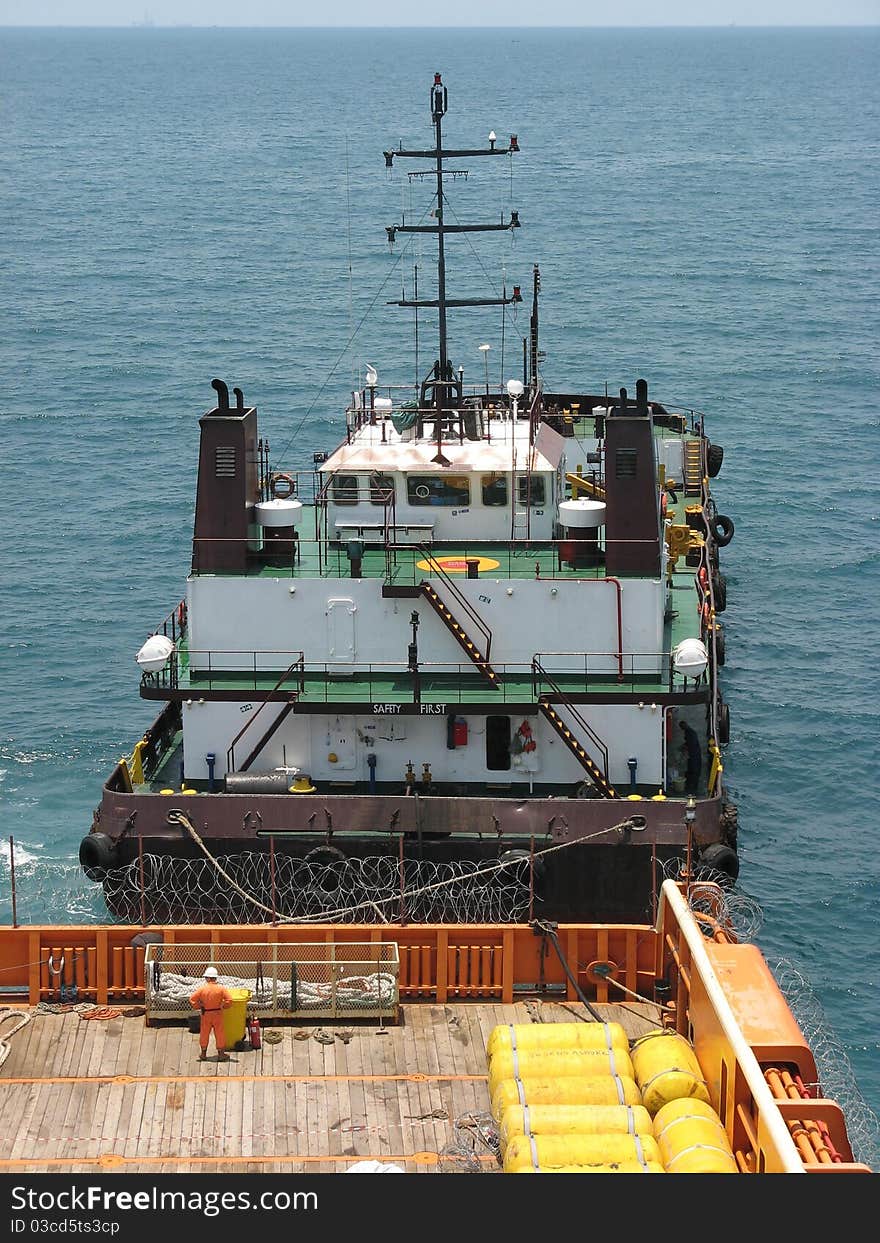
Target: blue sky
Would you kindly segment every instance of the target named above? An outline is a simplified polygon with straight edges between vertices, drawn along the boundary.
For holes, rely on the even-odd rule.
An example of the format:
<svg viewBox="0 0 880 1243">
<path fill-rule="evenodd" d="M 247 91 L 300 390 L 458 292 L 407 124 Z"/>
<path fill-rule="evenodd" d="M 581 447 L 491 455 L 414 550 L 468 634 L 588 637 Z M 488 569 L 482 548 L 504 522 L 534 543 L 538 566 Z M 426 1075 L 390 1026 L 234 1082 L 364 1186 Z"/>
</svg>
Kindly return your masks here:
<svg viewBox="0 0 880 1243">
<path fill-rule="evenodd" d="M 543 0 L 537 6 L 533 0 L 445 0 L 436 9 L 404 0 L 326 0 L 321 4 L 304 0 L 252 0 L 244 6 L 240 0 L 0 0 L 0 25 L 128 26 L 148 20 L 156 25 L 241 26 L 411 26 L 638 26 L 737 25 L 741 26 L 804 25 L 880 25 L 880 0 L 746 0 L 615 0 Z"/>
</svg>

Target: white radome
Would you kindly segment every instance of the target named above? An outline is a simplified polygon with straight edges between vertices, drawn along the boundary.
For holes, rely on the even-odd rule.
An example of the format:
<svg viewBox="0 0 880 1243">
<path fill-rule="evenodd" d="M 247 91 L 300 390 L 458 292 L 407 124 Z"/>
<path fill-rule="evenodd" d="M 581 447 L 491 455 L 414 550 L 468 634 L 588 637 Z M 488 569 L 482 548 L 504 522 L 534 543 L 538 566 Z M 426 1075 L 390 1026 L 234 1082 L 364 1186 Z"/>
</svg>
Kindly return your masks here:
<svg viewBox="0 0 880 1243">
<path fill-rule="evenodd" d="M 302 519 L 303 507 L 302 501 L 293 499 L 275 498 L 255 504 L 255 515 L 257 523 L 265 528 L 296 527 Z"/>
</svg>

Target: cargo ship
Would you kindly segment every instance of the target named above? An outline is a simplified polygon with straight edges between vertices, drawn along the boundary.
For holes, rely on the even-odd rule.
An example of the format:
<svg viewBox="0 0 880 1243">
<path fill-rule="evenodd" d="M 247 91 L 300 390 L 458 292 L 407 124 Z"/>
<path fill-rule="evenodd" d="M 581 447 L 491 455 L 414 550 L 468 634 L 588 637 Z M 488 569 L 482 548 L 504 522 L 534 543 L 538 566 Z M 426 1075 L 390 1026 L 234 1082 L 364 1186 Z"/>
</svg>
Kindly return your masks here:
<svg viewBox="0 0 880 1243">
<path fill-rule="evenodd" d="M 731 727 L 720 684 L 726 586 L 719 559 L 734 530 L 710 495 L 724 452 L 708 438 L 702 414 L 653 399 L 643 378 L 611 395 L 585 385 L 546 386 L 539 365 L 539 269 L 534 266 L 521 374 L 468 387 L 448 348 L 448 310 L 522 302 L 520 285 L 489 298 L 452 298 L 445 287 L 448 234 L 520 228 L 518 213 L 491 225 L 446 223 L 447 160 L 517 155 L 518 141 L 457 150 L 442 145 L 448 92 L 439 73 L 429 89 L 434 147 L 385 151 L 385 162 L 424 160 L 437 188 L 428 223 L 388 225 L 388 235 L 432 233 L 438 249 L 436 297 L 402 297 L 400 306 L 438 313 L 438 357 L 416 387 L 384 384 L 371 366 L 349 400 L 342 443 L 303 469 L 274 462 L 241 389 L 214 379 L 215 405 L 202 416 L 192 562 L 185 595 L 137 653 L 142 697 L 162 704 L 156 721 L 110 774 L 78 858 L 114 917 L 108 923 L 0 927 L 0 1092 L 7 1125 L 6 1172 L 239 1173 L 393 1172 L 558 1173 L 868 1173 L 877 1121 L 852 1098 L 833 1094 L 826 1033 L 806 1031 L 765 958 L 737 929 L 736 809 L 725 792 L 722 757 Z M 236 997 L 222 1060 L 196 1060 L 190 993 L 211 966 Z"/>
<path fill-rule="evenodd" d="M 433 147 L 385 151 L 386 167 L 413 160 L 436 191 L 423 218 L 386 226 L 389 242 L 428 236 L 436 242 L 436 289 L 405 291 L 397 306 L 438 321 L 436 357 L 417 383 L 393 384 L 367 364 L 347 403 L 340 443 L 307 465 L 275 462 L 241 388 L 214 378 L 215 405 L 201 416 L 191 570 L 184 595 L 137 653 L 141 696 L 162 705 L 158 717 L 109 775 L 78 857 L 116 917 L 140 916 L 144 901 L 153 919 L 245 922 L 274 914 L 362 918 L 368 897 L 397 919 L 404 889 L 422 894 L 410 917 L 422 919 L 515 918 L 531 908 L 552 919 L 644 919 L 655 906 L 660 882 L 687 860 L 732 882 L 738 874 L 737 817 L 722 776 L 731 723 L 721 689 L 727 587 L 719 559 L 735 528 L 711 497 L 724 449 L 709 439 L 703 414 L 656 400 L 642 377 L 612 393 L 598 386 L 545 383 L 539 339 L 540 270 L 532 267 L 528 331 L 501 381 L 492 383 L 484 343 L 485 374 L 468 386 L 450 343 L 452 313 L 496 306 L 503 315 L 525 299 L 519 284 L 476 297 L 455 297 L 446 255 L 452 237 L 519 230 L 518 210 L 490 223 L 452 223 L 447 192 L 463 160 L 515 160 L 519 139 L 462 149 L 443 146 L 447 90 L 439 75 L 429 89 Z"/>
</svg>

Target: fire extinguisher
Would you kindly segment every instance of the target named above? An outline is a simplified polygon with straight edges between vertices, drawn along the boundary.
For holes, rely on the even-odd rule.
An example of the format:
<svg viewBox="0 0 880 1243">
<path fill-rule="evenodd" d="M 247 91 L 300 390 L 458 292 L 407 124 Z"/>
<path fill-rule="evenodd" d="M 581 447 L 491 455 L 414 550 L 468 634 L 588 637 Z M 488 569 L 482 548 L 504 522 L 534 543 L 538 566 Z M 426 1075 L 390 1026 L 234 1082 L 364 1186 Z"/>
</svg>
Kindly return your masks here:
<svg viewBox="0 0 880 1243">
<path fill-rule="evenodd" d="M 261 1048 L 261 1032 L 259 1020 L 257 1016 L 252 1016 L 248 1021 L 248 1033 L 252 1049 L 257 1050 Z"/>
</svg>

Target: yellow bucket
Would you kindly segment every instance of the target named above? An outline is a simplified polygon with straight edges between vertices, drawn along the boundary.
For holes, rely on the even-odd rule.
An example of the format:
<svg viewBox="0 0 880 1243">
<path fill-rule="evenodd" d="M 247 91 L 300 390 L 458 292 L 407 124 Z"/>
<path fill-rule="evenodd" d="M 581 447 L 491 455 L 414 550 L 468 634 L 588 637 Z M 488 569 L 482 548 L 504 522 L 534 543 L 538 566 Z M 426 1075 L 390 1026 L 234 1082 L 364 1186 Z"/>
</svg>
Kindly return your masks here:
<svg viewBox="0 0 880 1243">
<path fill-rule="evenodd" d="M 709 1105 L 710 1096 L 698 1061 L 692 1047 L 686 1038 L 675 1032 L 658 1029 L 638 1038 L 633 1044 L 631 1054 L 635 1078 L 642 1092 L 643 1103 L 653 1117 L 671 1100 L 687 1097 L 700 1099 Z"/>
<path fill-rule="evenodd" d="M 487 1056 L 491 1058 L 501 1052 L 547 1049 L 581 1049 L 604 1050 L 612 1048 L 628 1054 L 629 1042 L 623 1027 L 617 1023 L 580 1022 L 576 1023 L 540 1023 L 501 1025 L 494 1028 L 487 1043 Z"/>
<path fill-rule="evenodd" d="M 658 1146 L 651 1135 L 571 1135 L 515 1136 L 508 1143 L 503 1159 L 504 1172 L 518 1172 L 526 1168 L 549 1170 L 566 1166 L 588 1166 L 616 1164 L 621 1162 L 660 1163 Z"/>
<path fill-rule="evenodd" d="M 497 1122 L 506 1107 L 517 1104 L 575 1106 L 602 1105 L 642 1105 L 641 1091 L 632 1077 L 618 1077 L 609 1074 L 585 1077 L 538 1078 L 530 1077 L 522 1079 L 506 1078 L 498 1082 L 492 1097 L 492 1113 Z"/>
<path fill-rule="evenodd" d="M 499 1137 L 504 1148 L 514 1136 L 529 1135 L 589 1135 L 636 1134 L 653 1136 L 653 1124 L 650 1116 L 644 1106 L 597 1105 L 592 1106 L 550 1105 L 511 1105 L 504 1110 L 499 1123 Z"/>
<path fill-rule="evenodd" d="M 542 1050 L 500 1051 L 491 1058 L 489 1068 L 489 1094 L 491 1098 L 500 1082 L 505 1079 L 526 1078 L 585 1077 L 617 1075 L 636 1079 L 629 1053 L 612 1050 L 588 1050 L 580 1049 L 568 1050 L 540 1049 Z"/>
<path fill-rule="evenodd" d="M 251 995 L 250 990 L 245 988 L 232 988 L 228 990 L 232 999 L 232 1004 L 222 1011 L 225 1039 L 227 1049 L 234 1047 L 238 1042 L 244 1039 L 246 1027 L 246 1017 L 247 1003 Z"/>
</svg>

